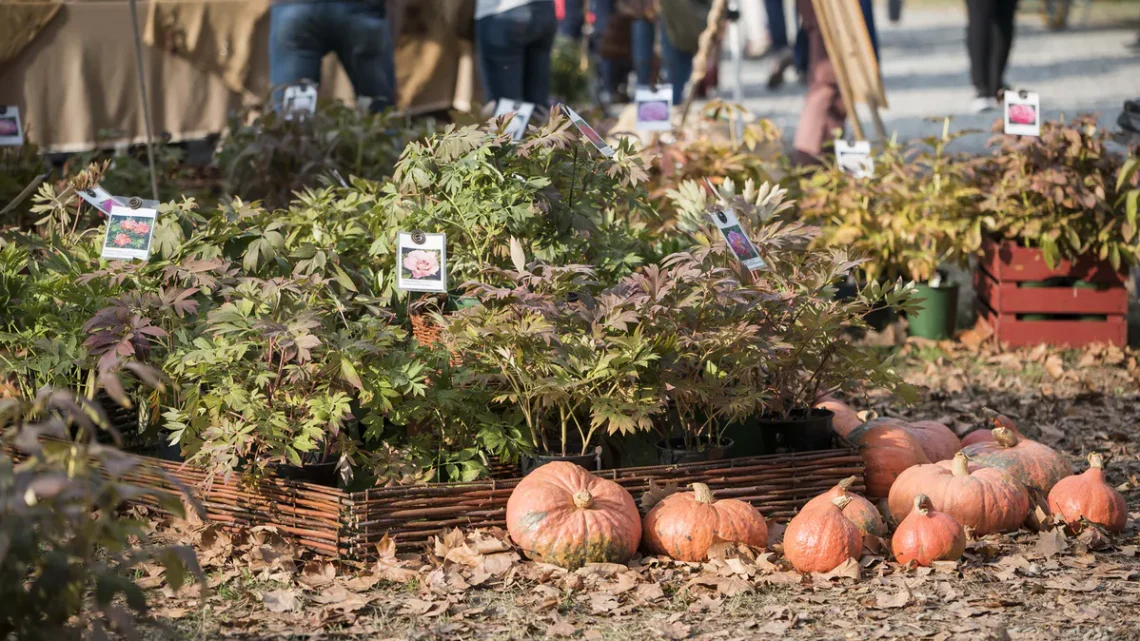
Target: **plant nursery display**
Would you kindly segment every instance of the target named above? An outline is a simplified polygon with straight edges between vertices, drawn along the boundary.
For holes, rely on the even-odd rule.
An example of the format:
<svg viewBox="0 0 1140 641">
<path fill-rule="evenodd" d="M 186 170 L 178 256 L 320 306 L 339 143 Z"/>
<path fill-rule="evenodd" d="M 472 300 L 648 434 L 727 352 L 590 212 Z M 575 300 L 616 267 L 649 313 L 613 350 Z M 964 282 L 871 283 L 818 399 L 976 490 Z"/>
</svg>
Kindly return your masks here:
<svg viewBox="0 0 1140 641">
<path fill-rule="evenodd" d="M 1083 520 L 1098 525 L 1113 533 L 1121 533 L 1127 521 L 1128 509 L 1124 499 L 1120 492 L 1105 481 L 1103 457 L 1094 451 L 1088 455 L 1089 467 L 1084 473 L 1061 479 L 1048 493 L 1048 503 L 1050 511 L 1063 519 L 1072 530 L 1080 532 Z"/>
<path fill-rule="evenodd" d="M 887 527 L 878 509 L 869 500 L 850 491 L 850 487 L 856 482 L 857 478 L 853 476 L 845 479 L 830 490 L 812 499 L 804 506 L 804 510 L 816 507 L 823 503 L 831 503 L 839 497 L 846 497 L 850 499 L 848 503 L 842 509 L 843 514 L 858 528 L 863 535 L 870 535 L 883 538 L 887 533 Z"/>
<path fill-rule="evenodd" d="M 961 525 L 950 515 L 937 511 L 928 497 L 919 493 L 914 499 L 913 509 L 897 527 L 892 537 L 891 544 L 896 561 L 902 564 L 914 563 L 920 566 L 929 566 L 935 561 L 956 561 L 963 555 L 966 543 L 966 535 Z"/>
<path fill-rule="evenodd" d="M 552 462 L 538 468 L 520 482 L 513 491 L 507 504 L 506 517 L 508 530 L 512 539 L 528 557 L 574 570 L 587 563 L 626 563 L 632 558 L 640 543 L 642 531 L 641 518 L 633 499 L 625 489 L 611 481 L 594 476 L 579 466 L 565 462 Z"/>
<path fill-rule="evenodd" d="M 849 559 L 859 560 L 862 552 L 863 538 L 859 530 L 843 513 L 843 509 L 851 499 L 841 495 L 828 503 L 823 503 L 811 509 L 804 509 L 788 523 L 783 542 L 785 555 L 798 572 L 830 572 Z"/>
<path fill-rule="evenodd" d="M 935 509 L 952 517 L 962 526 L 972 528 L 977 536 L 998 532 L 1017 530 L 1025 521 L 1030 509 L 1030 496 L 1020 481 L 1001 469 L 973 465 L 964 452 L 958 452 L 952 460 L 914 466 L 902 472 L 891 488 L 888 502 L 890 513 L 896 522 L 901 522 L 913 509 L 915 497 L 921 494 L 929 497 Z"/>
<path fill-rule="evenodd" d="M 977 443 L 964 449 L 963 453 L 977 464 L 1004 470 L 1028 487 L 1036 488 L 1046 496 L 1057 482 L 1073 473 L 1072 467 L 1064 457 L 1050 447 L 1016 434 L 1007 428 L 997 427 L 992 431 L 993 441 Z"/>
<path fill-rule="evenodd" d="M 733 499 L 714 500 L 712 492 L 704 483 L 693 483 L 691 491 L 671 494 L 655 505 L 646 516 L 643 523 L 644 546 L 647 551 L 683 561 L 701 561 L 707 559 L 709 547 L 718 542 L 741 543 L 761 549 L 767 546 L 768 529 L 764 519 L 754 507 L 745 502 Z"/>
</svg>

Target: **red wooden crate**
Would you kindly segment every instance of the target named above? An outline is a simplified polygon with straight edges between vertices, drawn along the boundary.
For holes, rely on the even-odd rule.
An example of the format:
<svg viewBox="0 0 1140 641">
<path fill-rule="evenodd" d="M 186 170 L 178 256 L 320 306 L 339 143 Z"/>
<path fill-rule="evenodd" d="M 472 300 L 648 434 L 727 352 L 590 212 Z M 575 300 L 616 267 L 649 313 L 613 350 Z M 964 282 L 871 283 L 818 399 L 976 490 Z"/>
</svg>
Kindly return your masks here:
<svg viewBox="0 0 1140 641">
<path fill-rule="evenodd" d="M 1041 281 L 1051 278 L 1063 277 L 1098 283 L 1124 283 L 1124 275 L 1113 268 L 1110 263 L 1098 259 L 1092 256 L 1085 256 L 1076 261 L 1062 260 L 1054 269 L 1050 269 L 1046 263 L 1040 249 L 1021 247 L 1008 240 L 998 241 L 987 237 L 983 244 L 984 255 L 978 265 L 1001 283 L 1010 282 Z"/>
<path fill-rule="evenodd" d="M 979 312 L 994 329 L 996 341 L 1013 347 L 1030 346 L 1041 344 L 1048 344 L 1062 346 L 1080 347 L 1095 343 L 1108 343 L 1123 347 L 1127 342 L 1127 325 L 1124 316 L 1110 316 L 1104 321 L 1060 320 L 1019 320 L 1015 314 L 999 314 L 989 307 L 983 302 L 979 301 Z"/>
<path fill-rule="evenodd" d="M 1127 315 L 1128 293 L 1123 284 L 1095 290 L 1070 287 L 1020 287 L 1018 282 L 1002 282 L 980 268 L 974 275 L 974 285 L 978 298 L 999 314 L 1080 314 Z"/>
</svg>

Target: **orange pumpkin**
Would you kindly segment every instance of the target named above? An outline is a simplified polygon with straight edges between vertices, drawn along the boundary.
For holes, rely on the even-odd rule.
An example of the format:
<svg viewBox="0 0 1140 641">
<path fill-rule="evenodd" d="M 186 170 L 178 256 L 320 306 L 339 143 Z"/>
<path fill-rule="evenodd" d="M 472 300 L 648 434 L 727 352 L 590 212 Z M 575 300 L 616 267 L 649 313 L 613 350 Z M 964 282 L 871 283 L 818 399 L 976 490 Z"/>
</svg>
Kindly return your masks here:
<svg viewBox="0 0 1140 641">
<path fill-rule="evenodd" d="M 881 498 L 888 496 L 891 487 L 897 477 L 905 470 L 913 466 L 930 462 L 917 439 L 896 419 L 876 419 L 859 426 L 846 437 L 848 441 L 858 446 L 865 463 L 865 482 L 868 497 Z"/>
<path fill-rule="evenodd" d="M 929 498 L 922 494 L 915 496 L 913 510 L 898 526 L 892 538 L 892 550 L 897 561 L 904 565 L 913 561 L 920 566 L 929 566 L 932 562 L 941 560 L 954 561 L 960 558 L 964 553 L 966 541 L 965 533 L 961 525 L 949 515 L 935 510 Z"/>
<path fill-rule="evenodd" d="M 889 494 L 888 507 L 895 522 L 901 522 L 912 510 L 915 497 L 921 493 L 929 497 L 935 509 L 948 514 L 962 525 L 971 527 L 978 535 L 1015 530 L 1025 521 L 1030 505 L 1028 492 L 1022 484 L 1003 470 L 971 465 L 965 453 L 959 452 L 953 460 L 913 467 L 901 474 Z"/>
<path fill-rule="evenodd" d="M 623 488 L 614 482 L 596 477 L 580 466 L 567 462 L 551 462 L 536 469 L 518 483 L 508 500 L 506 512 L 506 524 L 511 538 L 527 556 L 533 559 L 572 569 L 594 562 L 626 563 L 634 556 L 641 538 L 641 519 L 632 496 Z"/>
<path fill-rule="evenodd" d="M 829 572 L 850 558 L 858 559 L 861 553 L 863 541 L 859 529 L 841 512 L 852 499 L 841 495 L 831 502 L 800 511 L 789 523 L 785 532 L 783 543 L 785 556 L 799 572 Z"/>
<path fill-rule="evenodd" d="M 906 424 L 906 428 L 919 442 L 928 459 L 932 462 L 951 459 L 962 448 L 962 444 L 958 437 L 947 425 L 934 421 L 918 421 Z"/>
<path fill-rule="evenodd" d="M 1004 469 L 1026 486 L 1034 487 L 1047 495 L 1056 483 L 1066 477 L 1072 475 L 1072 467 L 1063 456 L 1051 448 L 1035 441 L 1019 436 L 1007 428 L 999 427 L 992 431 L 994 442 L 975 443 L 964 450 L 971 460 L 982 466 Z"/>
<path fill-rule="evenodd" d="M 961 443 L 963 448 L 976 443 L 993 441 L 992 429 L 980 428 L 968 433 L 962 438 Z M 1012 420 L 1003 415 L 998 415 L 992 419 L 992 428 L 1003 427 L 1010 430 L 1019 436 L 1021 436 Z"/>
<path fill-rule="evenodd" d="M 815 407 L 831 410 L 834 415 L 832 421 L 833 427 L 836 433 L 845 437 L 853 430 L 864 422 L 859 417 L 856 411 L 846 404 L 829 396 L 822 396 L 817 402 Z"/>
<path fill-rule="evenodd" d="M 1049 492 L 1048 502 L 1051 513 L 1062 517 L 1075 532 L 1079 529 L 1082 517 L 1088 521 L 1099 525 L 1111 532 L 1118 533 L 1124 530 L 1128 512 L 1125 500 L 1119 492 L 1105 481 L 1103 469 L 1103 460 L 1100 454 L 1094 452 L 1087 456 L 1091 467 L 1082 474 L 1061 479 Z"/>
<path fill-rule="evenodd" d="M 663 554 L 677 560 L 694 562 L 706 560 L 709 547 L 717 540 L 741 543 L 760 548 L 766 547 L 768 532 L 764 519 L 752 505 L 736 499 L 714 501 L 710 488 L 702 483 L 693 483 L 693 492 L 672 494 L 661 501 L 650 510 L 643 523 L 644 543 L 647 550 L 655 554 Z"/>
<path fill-rule="evenodd" d="M 843 480 L 830 490 L 813 498 L 804 506 L 805 510 L 810 508 L 817 507 L 821 504 L 832 503 L 837 497 L 846 496 L 852 500 L 843 508 L 842 512 L 860 531 L 864 535 L 871 535 L 879 537 L 884 537 L 888 531 L 879 511 L 871 502 L 859 495 L 849 491 L 857 477 L 852 476 Z"/>
</svg>

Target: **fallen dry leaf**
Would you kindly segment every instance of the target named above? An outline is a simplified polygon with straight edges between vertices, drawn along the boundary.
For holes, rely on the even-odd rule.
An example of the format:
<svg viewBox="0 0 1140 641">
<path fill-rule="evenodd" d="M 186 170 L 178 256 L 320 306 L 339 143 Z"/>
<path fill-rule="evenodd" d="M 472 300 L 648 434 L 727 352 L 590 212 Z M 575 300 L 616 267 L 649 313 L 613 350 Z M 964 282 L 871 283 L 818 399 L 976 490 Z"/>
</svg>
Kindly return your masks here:
<svg viewBox="0 0 1140 641">
<path fill-rule="evenodd" d="M 262 601 L 266 608 L 272 612 L 277 613 L 281 613 L 293 611 L 297 608 L 297 592 L 289 589 L 280 589 L 260 594 Z"/>
</svg>

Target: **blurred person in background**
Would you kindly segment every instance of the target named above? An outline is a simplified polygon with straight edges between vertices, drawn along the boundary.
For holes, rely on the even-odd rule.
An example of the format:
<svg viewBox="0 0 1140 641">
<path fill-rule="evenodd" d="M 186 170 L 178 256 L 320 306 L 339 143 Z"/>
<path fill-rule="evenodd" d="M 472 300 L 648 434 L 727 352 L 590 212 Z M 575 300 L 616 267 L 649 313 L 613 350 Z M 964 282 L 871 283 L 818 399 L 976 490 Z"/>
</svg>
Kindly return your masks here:
<svg viewBox="0 0 1140 641">
<path fill-rule="evenodd" d="M 811 0 L 797 0 L 803 31 L 803 35 L 808 51 L 808 87 L 801 116 L 796 128 L 794 139 L 793 163 L 798 166 L 806 166 L 821 163 L 824 142 L 832 138 L 834 130 L 843 129 L 847 114 L 843 104 L 834 68 L 828 56 L 818 21 Z"/>
<path fill-rule="evenodd" d="M 971 80 L 975 90 L 975 96 L 970 105 L 972 110 L 979 113 L 997 108 L 1005 87 L 1005 73 L 1013 42 L 1017 0 L 966 0 L 968 22 L 966 40 L 970 60 Z"/>
<path fill-rule="evenodd" d="M 387 18 L 386 0 L 271 0 L 269 30 L 269 69 L 271 86 L 278 87 L 295 84 L 305 80 L 320 84 L 322 60 L 328 53 L 335 52 L 350 79 L 357 97 L 369 99 L 370 109 L 376 113 L 393 105 L 396 99 L 393 42 Z M 281 92 L 277 91 L 274 99 L 279 101 Z"/>
<path fill-rule="evenodd" d="M 495 101 L 503 98 L 533 103 L 540 109 L 548 109 L 550 87 L 551 55 L 558 24 L 553 0 L 477 0 L 475 12 L 475 44 L 486 100 Z"/>
<path fill-rule="evenodd" d="M 683 103 L 686 85 L 693 73 L 693 59 L 699 47 L 699 38 L 706 25 L 708 13 L 711 7 L 711 0 L 660 0 L 662 59 L 672 85 L 672 99 L 674 106 Z"/>
</svg>

